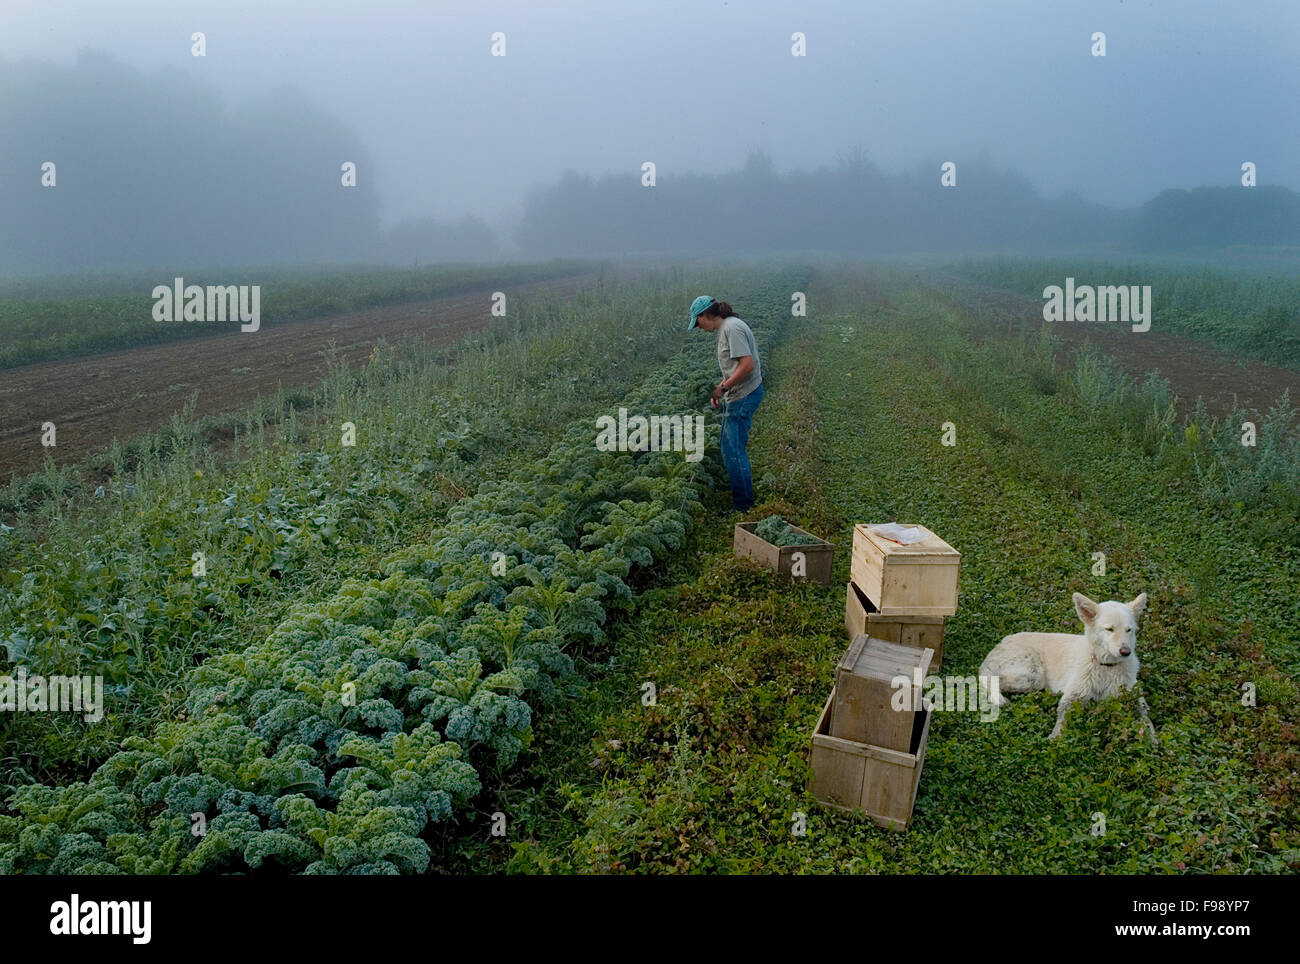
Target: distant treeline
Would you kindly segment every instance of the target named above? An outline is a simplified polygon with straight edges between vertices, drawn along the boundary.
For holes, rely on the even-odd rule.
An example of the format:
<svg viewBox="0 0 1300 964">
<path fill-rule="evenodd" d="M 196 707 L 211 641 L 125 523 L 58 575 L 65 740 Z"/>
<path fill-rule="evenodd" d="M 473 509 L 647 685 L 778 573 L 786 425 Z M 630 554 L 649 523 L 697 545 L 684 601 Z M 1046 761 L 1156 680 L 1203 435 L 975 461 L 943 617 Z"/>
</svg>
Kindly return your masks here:
<svg viewBox="0 0 1300 964">
<path fill-rule="evenodd" d="M 939 161 L 918 172 L 888 175 L 858 155 L 812 172 L 776 173 L 766 155 L 754 152 L 741 170 L 719 175 L 661 175 L 655 187 L 642 187 L 638 173 L 594 178 L 567 171 L 557 184 L 531 196 L 516 239 L 525 255 L 555 251 L 570 256 L 637 254 L 779 253 L 817 251 L 874 256 L 923 253 L 1037 254 L 1089 248 L 1138 253 L 1246 245 L 1300 245 L 1300 195 L 1281 186 L 1203 188 L 1165 191 L 1139 208 L 1119 210 L 1087 202 L 1077 195 L 1045 199 L 1018 173 L 998 170 L 985 159 L 958 164 L 956 186 L 941 187 Z"/>
<path fill-rule="evenodd" d="M 941 187 L 939 160 L 910 173 L 883 173 L 860 150 L 816 170 L 778 173 L 765 153 L 753 152 L 741 169 L 718 176 L 660 171 L 654 188 L 642 186 L 640 170 L 594 177 L 571 171 L 529 195 L 513 238 L 497 237 L 483 220 L 469 216 L 452 224 L 423 218 L 382 230 L 373 165 L 359 137 L 293 88 L 279 89 L 232 112 L 215 92 L 177 69 L 150 77 L 101 53 L 83 51 L 73 66 L 0 61 L 0 275 L 119 269 L 181 263 L 215 266 L 360 262 L 410 265 L 504 257 L 774 255 L 821 251 L 872 256 L 921 253 L 1037 253 L 1091 248 L 1150 252 L 1227 245 L 1300 245 L 1300 195 L 1278 186 L 1167 190 L 1139 208 L 1119 210 L 1084 201 L 1078 194 L 1045 199 L 1021 173 L 997 169 L 987 158 L 958 162 L 954 187 Z M 342 161 L 358 165 L 356 187 L 342 186 Z M 53 161 L 55 187 L 43 186 L 43 164 Z"/>
</svg>

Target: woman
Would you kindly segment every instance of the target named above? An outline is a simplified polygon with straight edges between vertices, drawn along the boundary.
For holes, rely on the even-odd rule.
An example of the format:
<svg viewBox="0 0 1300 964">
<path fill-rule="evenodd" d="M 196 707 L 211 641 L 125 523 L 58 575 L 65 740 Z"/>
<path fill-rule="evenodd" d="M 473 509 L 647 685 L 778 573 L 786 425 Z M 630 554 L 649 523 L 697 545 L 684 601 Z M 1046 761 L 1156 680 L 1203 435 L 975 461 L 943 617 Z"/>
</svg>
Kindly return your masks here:
<svg viewBox="0 0 1300 964">
<path fill-rule="evenodd" d="M 701 296 L 693 300 L 688 330 L 698 327 L 706 331 L 717 332 L 717 358 L 723 377 L 712 393 L 711 404 L 716 409 L 722 403 L 724 414 L 721 433 L 722 457 L 729 476 L 734 511 L 746 512 L 754 505 L 754 493 L 749 462 L 746 450 L 751 419 L 764 394 L 759 356 L 753 332 L 745 322 L 735 315 L 729 303 L 717 301 L 710 296 Z"/>
</svg>

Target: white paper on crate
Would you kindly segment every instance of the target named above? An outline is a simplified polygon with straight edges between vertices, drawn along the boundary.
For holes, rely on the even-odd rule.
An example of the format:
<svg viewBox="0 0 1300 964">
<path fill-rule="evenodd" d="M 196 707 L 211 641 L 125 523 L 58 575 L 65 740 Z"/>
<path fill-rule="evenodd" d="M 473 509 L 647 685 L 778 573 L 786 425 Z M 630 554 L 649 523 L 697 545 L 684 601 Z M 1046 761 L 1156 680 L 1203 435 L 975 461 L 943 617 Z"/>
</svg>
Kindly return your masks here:
<svg viewBox="0 0 1300 964">
<path fill-rule="evenodd" d="M 887 539 L 906 545 L 922 541 L 927 537 L 918 525 L 906 526 L 895 523 L 871 525 L 868 530 Z"/>
</svg>

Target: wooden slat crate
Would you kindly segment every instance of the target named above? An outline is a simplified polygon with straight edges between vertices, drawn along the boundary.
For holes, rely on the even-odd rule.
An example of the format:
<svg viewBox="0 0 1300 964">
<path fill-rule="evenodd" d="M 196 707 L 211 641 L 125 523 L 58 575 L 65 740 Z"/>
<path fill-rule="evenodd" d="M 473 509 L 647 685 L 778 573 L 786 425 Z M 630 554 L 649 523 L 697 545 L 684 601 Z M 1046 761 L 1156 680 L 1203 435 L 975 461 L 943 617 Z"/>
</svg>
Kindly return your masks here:
<svg viewBox="0 0 1300 964">
<path fill-rule="evenodd" d="M 850 639 L 864 633 L 871 637 L 901 644 L 918 650 L 928 648 L 935 652 L 931 670 L 936 672 L 941 668 L 945 626 L 945 616 L 907 615 L 886 616 L 877 612 L 874 605 L 851 580 L 846 587 L 845 629 Z"/>
<path fill-rule="evenodd" d="M 931 650 L 917 650 L 895 643 L 870 638 L 864 634 L 854 639 L 837 665 L 835 683 L 838 696 L 832 710 L 830 733 L 836 737 L 907 753 L 911 742 L 914 719 L 921 711 L 924 685 L 933 655 Z M 892 685 L 896 677 L 905 677 L 909 694 L 902 710 L 895 708 L 897 688 Z M 916 684 L 918 670 L 921 684 Z"/>
<path fill-rule="evenodd" d="M 833 689 L 825 704 L 812 737 L 810 756 L 812 774 L 810 789 L 815 798 L 825 806 L 851 811 L 860 810 L 881 826 L 902 830 L 910 823 L 926 751 L 931 713 L 924 711 L 916 717 L 910 749 L 905 753 L 830 736 L 830 715 L 837 695 Z"/>
<path fill-rule="evenodd" d="M 851 578 L 882 615 L 918 615 L 943 616 L 955 614 L 957 607 L 958 583 L 961 554 L 929 530 L 921 526 L 926 539 L 910 545 L 901 545 L 869 531 L 867 524 L 857 524 L 854 531 L 851 570 Z"/>
<path fill-rule="evenodd" d="M 735 528 L 733 543 L 734 554 L 738 557 L 747 557 L 785 577 L 803 578 L 830 586 L 833 545 L 821 539 L 818 544 L 795 546 L 775 546 L 755 534 L 756 523 L 738 523 Z M 804 577 L 792 576 L 796 553 L 802 553 L 804 560 Z M 819 538 L 792 524 L 792 531 L 815 538 Z"/>
<path fill-rule="evenodd" d="M 851 580 L 847 583 L 846 593 L 845 629 L 850 641 L 866 632 L 867 618 L 869 614 L 877 613 L 875 606 Z"/>
</svg>

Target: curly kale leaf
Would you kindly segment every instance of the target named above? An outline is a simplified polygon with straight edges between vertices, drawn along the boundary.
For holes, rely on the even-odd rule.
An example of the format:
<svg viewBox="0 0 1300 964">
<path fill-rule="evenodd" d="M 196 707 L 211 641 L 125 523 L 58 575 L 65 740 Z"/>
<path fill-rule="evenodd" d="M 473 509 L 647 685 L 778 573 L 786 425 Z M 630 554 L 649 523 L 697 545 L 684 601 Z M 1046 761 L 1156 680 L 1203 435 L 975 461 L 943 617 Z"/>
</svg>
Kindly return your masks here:
<svg viewBox="0 0 1300 964">
<path fill-rule="evenodd" d="M 772 515 L 758 522 L 755 528 L 755 535 L 775 546 L 821 545 L 822 540 L 794 531 L 790 524 L 779 515 Z"/>
<path fill-rule="evenodd" d="M 662 557 L 668 550 L 680 547 L 685 535 L 685 524 L 673 513 L 665 511 L 664 506 L 659 502 L 639 503 L 626 500 L 616 504 L 605 503 L 603 519 L 588 524 L 587 533 L 582 540 L 582 547 L 609 547 L 645 568 L 652 565 L 656 557 Z"/>
</svg>

